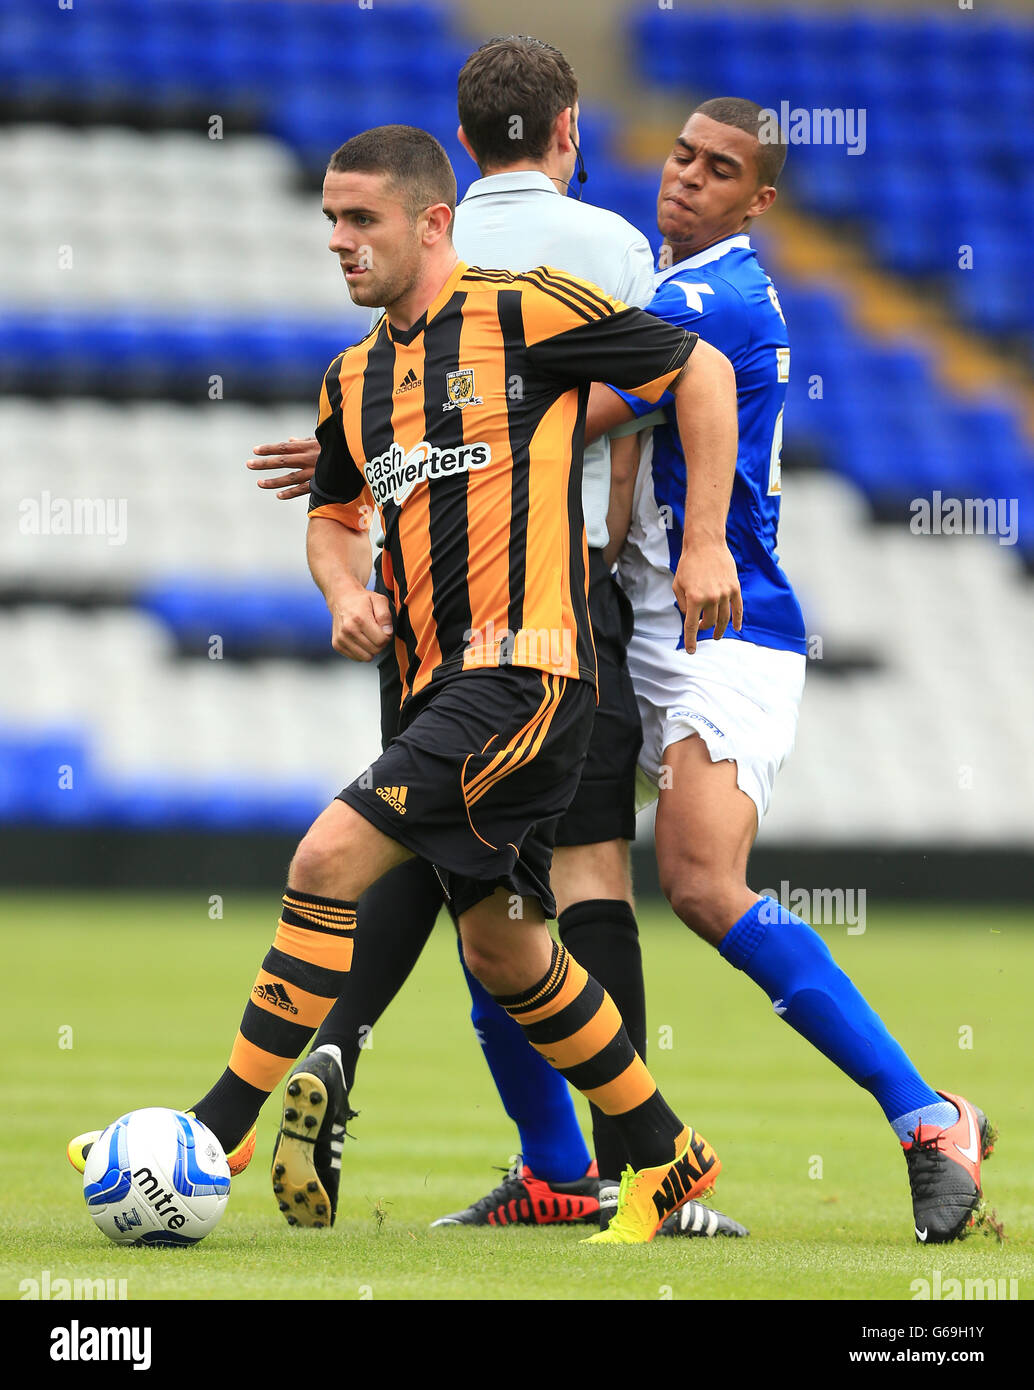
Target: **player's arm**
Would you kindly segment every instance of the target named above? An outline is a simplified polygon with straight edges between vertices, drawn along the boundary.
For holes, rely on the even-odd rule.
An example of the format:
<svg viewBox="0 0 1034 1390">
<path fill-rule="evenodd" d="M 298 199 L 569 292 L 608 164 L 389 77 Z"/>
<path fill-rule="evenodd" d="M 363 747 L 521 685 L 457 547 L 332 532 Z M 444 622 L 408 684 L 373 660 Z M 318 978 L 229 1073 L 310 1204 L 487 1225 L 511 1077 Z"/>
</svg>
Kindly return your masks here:
<svg viewBox="0 0 1034 1390">
<path fill-rule="evenodd" d="M 686 465 L 687 484 L 682 548 L 672 588 L 685 620 L 684 637 L 686 651 L 695 652 L 698 631 L 713 626 L 715 639 L 720 639 L 731 622 L 738 631 L 742 624 L 742 598 L 734 561 L 726 541 L 726 522 L 737 458 L 738 424 L 735 376 L 731 363 L 721 352 L 694 336 L 692 354 L 667 389 L 675 406 L 678 431 Z M 636 418 L 630 402 L 608 387 L 595 383 L 590 393 L 587 435 L 611 430 Z M 644 402 L 639 408 L 647 411 L 662 393 L 648 390 L 634 392 Z"/>
<path fill-rule="evenodd" d="M 372 568 L 372 550 L 368 531 L 358 531 L 332 516 L 310 516 L 307 535 L 307 556 L 311 572 L 326 601 L 333 620 L 332 645 L 336 650 L 350 659 L 368 662 L 377 656 L 389 642 L 393 629 L 388 598 L 366 588 Z"/>
<path fill-rule="evenodd" d="M 685 650 L 695 652 L 698 629 L 714 626 L 714 636 L 720 640 L 731 620 L 737 630 L 742 624 L 742 598 L 734 561 L 725 539 L 725 525 L 736 464 L 738 429 L 735 377 L 731 364 L 721 352 L 680 327 L 643 311 L 616 306 L 619 311 L 563 334 L 555 341 L 580 350 L 584 368 L 601 367 L 590 390 L 585 437 L 590 439 L 632 420 L 637 412 L 647 413 L 663 398 L 673 401 L 687 469 L 686 525 L 681 556 L 673 583 L 673 592 L 685 616 Z M 634 411 L 628 400 L 599 382 L 612 382 L 638 403 Z"/>
<path fill-rule="evenodd" d="M 343 430 L 342 413 L 341 359 L 337 358 L 326 373 L 320 395 L 319 413 L 315 438 L 320 449 L 311 486 L 306 547 L 310 570 L 326 601 L 333 620 L 332 646 L 350 659 L 370 662 L 389 642 L 393 629 L 388 598 L 367 588 L 373 565 L 369 528 L 374 512 L 373 499 L 365 478 L 350 453 Z"/>
<path fill-rule="evenodd" d="M 735 375 L 729 359 L 708 344 L 699 342 L 692 356 L 699 368 L 706 360 L 707 367 L 695 376 L 687 370 L 673 387 L 678 430 L 686 465 L 687 484 L 682 549 L 672 587 L 685 619 L 686 651 L 695 652 L 697 630 L 714 626 L 714 639 L 721 639 L 730 621 L 736 631 L 742 627 L 743 605 L 735 564 L 726 539 L 726 524 L 737 457 L 738 421 Z"/>
<path fill-rule="evenodd" d="M 611 473 L 610 493 L 606 523 L 608 534 L 608 542 L 603 551 L 603 558 L 608 567 L 613 565 L 625 542 L 631 521 L 634 493 L 640 458 L 638 434 L 631 434 L 618 438 L 612 438 L 610 443 Z"/>
</svg>

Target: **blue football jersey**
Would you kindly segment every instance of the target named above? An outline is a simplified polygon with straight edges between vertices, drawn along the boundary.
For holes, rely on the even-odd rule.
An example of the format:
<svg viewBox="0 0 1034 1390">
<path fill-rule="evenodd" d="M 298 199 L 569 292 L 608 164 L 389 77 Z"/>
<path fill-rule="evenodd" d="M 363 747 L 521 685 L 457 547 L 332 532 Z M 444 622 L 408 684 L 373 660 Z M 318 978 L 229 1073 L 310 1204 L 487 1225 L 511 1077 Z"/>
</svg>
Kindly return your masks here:
<svg viewBox="0 0 1034 1390">
<path fill-rule="evenodd" d="M 760 265 L 747 235 L 735 235 L 658 274 L 649 312 L 695 333 L 725 354 L 734 366 L 737 387 L 739 435 L 738 457 L 727 522 L 727 540 L 739 574 L 745 610 L 740 634 L 728 628 L 725 636 L 806 654 L 805 626 L 799 604 L 776 552 L 781 490 L 780 458 L 786 385 L 789 375 L 789 345 L 786 326 L 774 286 Z M 619 575 L 637 611 L 637 626 L 658 636 L 668 633 L 683 646 L 681 619 L 670 588 L 682 548 L 686 484 L 685 463 L 677 431 L 673 398 L 667 392 L 661 401 L 665 419 L 653 428 L 652 449 L 644 447 L 629 538 L 619 563 Z M 658 408 L 620 391 L 639 418 Z M 714 636 L 710 628 L 700 638 Z"/>
</svg>

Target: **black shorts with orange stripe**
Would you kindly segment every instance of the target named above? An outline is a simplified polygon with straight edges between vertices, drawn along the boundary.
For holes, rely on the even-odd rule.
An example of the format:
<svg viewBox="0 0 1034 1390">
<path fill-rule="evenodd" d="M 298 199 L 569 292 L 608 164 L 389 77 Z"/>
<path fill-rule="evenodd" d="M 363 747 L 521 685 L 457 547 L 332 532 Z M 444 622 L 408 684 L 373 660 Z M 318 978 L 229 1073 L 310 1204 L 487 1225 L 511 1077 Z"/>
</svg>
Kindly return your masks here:
<svg viewBox="0 0 1034 1390">
<path fill-rule="evenodd" d="M 588 750 L 577 790 L 556 829 L 555 846 L 575 847 L 619 839 L 634 840 L 636 827 L 636 770 L 643 739 L 640 718 L 626 655 L 635 620 L 630 602 L 613 577 L 600 549 L 589 549 L 589 611 L 598 667 L 598 698 Z M 403 687 L 394 648 L 388 647 L 379 659 L 381 743 L 385 749 L 398 733 Z M 376 591 L 386 594 L 378 563 Z"/>
<path fill-rule="evenodd" d="M 641 720 L 626 656 L 634 622 L 634 610 L 597 549 L 589 549 L 589 611 L 598 667 L 598 700 L 590 742 L 578 789 L 557 829 L 556 846 L 581 846 L 619 839 L 634 840 L 636 824 L 636 770 L 642 743 Z"/>
<path fill-rule="evenodd" d="M 502 667 L 461 672 L 408 702 L 402 713 L 401 730 L 372 765 L 338 795 L 385 834 L 436 866 L 457 916 L 501 888 L 516 896 L 538 898 L 548 919 L 557 914 L 549 879 L 556 825 L 577 790 L 597 705 L 594 684 L 519 667 Z"/>
</svg>

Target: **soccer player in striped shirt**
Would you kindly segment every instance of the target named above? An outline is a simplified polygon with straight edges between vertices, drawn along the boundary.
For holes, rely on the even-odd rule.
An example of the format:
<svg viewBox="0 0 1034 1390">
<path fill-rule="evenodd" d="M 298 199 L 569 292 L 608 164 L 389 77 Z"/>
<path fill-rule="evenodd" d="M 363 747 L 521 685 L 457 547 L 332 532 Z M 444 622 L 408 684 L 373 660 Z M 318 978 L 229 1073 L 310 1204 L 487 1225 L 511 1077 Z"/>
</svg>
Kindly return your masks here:
<svg viewBox="0 0 1034 1390">
<path fill-rule="evenodd" d="M 379 878 L 414 854 L 437 865 L 457 916 L 468 966 L 544 1057 L 616 1123 L 631 1158 L 616 1216 L 593 1242 L 648 1242 L 667 1215 L 712 1185 L 721 1166 L 709 1144 L 670 1110 L 634 1049 L 609 996 L 550 935 L 544 922 L 556 912 L 548 876 L 555 823 L 574 795 L 591 733 L 596 694 L 596 663 L 588 612 L 587 550 L 581 503 L 581 461 L 589 384 L 607 378 L 653 401 L 671 389 L 692 469 L 691 505 L 725 514 L 735 452 L 735 401 L 730 365 L 716 350 L 573 277 L 544 268 L 521 276 L 467 267 L 451 245 L 456 178 L 434 138 L 410 127 L 383 127 L 350 140 L 332 157 L 323 202 L 336 224 L 332 241 L 354 301 L 387 306 L 374 331 L 331 363 L 321 389 L 317 430 L 320 452 L 310 498 L 308 562 L 332 613 L 334 647 L 354 659 L 371 660 L 393 639 L 404 690 L 399 736 L 313 823 L 293 858 L 276 935 L 256 980 L 225 1072 L 193 1110 L 232 1154 L 244 1151 L 261 1107 L 325 1017 L 351 966 L 359 896 Z M 710 553 L 701 617 L 722 629 L 740 618 L 738 581 L 728 549 L 721 540 Z M 298 1144 L 280 1173 L 284 1207 L 305 1211 L 314 1192 L 312 1153 Z M 384 529 L 384 579 L 393 599 L 366 589 L 372 559 L 368 526 L 375 507 Z"/>
<path fill-rule="evenodd" d="M 457 209 L 455 240 L 461 257 L 478 265 L 524 270 L 545 262 L 590 280 L 624 303 L 641 306 L 652 296 L 653 259 L 645 236 L 616 214 L 564 196 L 576 172 L 578 96 L 577 79 L 562 53 L 534 39 L 515 37 L 488 41 L 467 60 L 457 82 L 462 141 L 483 172 Z M 611 452 L 605 438 L 586 448 L 582 494 L 589 548 L 589 611 L 597 656 L 599 700 L 579 788 L 557 828 L 551 880 L 558 902 L 559 938 L 614 999 L 638 1054 L 646 1056 L 646 1012 L 628 850 L 635 826 L 635 771 L 642 736 L 626 656 L 632 612 L 605 559 Z M 505 1107 L 518 1128 L 522 1160 L 490 1193 L 438 1221 L 443 1225 L 596 1221 L 600 1173 L 616 1182 L 627 1161 L 621 1135 L 599 1107 L 591 1107 L 595 1161 L 591 1167 L 568 1087 L 528 1048 L 518 1029 L 464 966 L 473 1001 L 472 1021 Z M 362 1039 L 409 975 L 443 903 L 443 887 L 429 863 L 412 860 L 378 882 L 363 905 L 366 919 L 391 940 L 391 952 L 361 961 L 321 1029 L 312 1058 L 303 1059 L 288 1091 L 303 1090 L 301 1077 L 330 1089 L 342 1118 L 320 1129 L 316 1158 L 331 1206 L 336 1201 L 345 1108 L 340 1082 L 351 1092 Z M 402 691 L 393 653 L 380 658 L 383 744 L 395 736 Z M 403 395 L 418 388 L 415 372 L 398 387 Z M 283 1129 L 290 1135 L 298 1122 L 288 1115 Z M 287 1094 L 285 1108 L 296 1111 L 295 1096 Z M 255 452 L 281 454 L 271 446 Z"/>
</svg>

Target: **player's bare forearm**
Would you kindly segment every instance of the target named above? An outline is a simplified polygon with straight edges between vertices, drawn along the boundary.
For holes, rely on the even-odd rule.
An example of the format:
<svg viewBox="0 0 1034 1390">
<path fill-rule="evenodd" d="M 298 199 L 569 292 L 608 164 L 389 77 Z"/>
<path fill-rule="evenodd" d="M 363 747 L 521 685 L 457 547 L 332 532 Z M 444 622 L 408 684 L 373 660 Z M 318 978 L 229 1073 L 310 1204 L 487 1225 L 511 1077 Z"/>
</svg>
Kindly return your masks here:
<svg viewBox="0 0 1034 1390">
<path fill-rule="evenodd" d="M 292 471 L 270 478 L 259 478 L 258 487 L 265 490 L 281 489 L 275 493 L 280 501 L 308 495 L 310 490 L 310 481 L 314 473 L 320 450 L 319 444 L 315 437 L 299 438 L 292 437 L 286 441 L 255 446 L 253 450 L 254 457 L 246 461 L 246 466 L 253 471 L 268 471 L 287 467 Z"/>
<path fill-rule="evenodd" d="M 585 441 L 591 443 L 611 430 L 634 419 L 634 412 L 627 402 L 607 385 L 595 381 L 590 388 L 586 418 Z"/>
<path fill-rule="evenodd" d="M 311 572 L 326 601 L 333 620 L 332 643 L 335 649 L 352 660 L 369 661 L 376 657 L 390 641 L 393 628 L 388 598 L 366 588 L 372 568 L 372 550 L 368 533 L 357 531 L 328 517 L 312 517 L 309 521 L 307 537 L 307 556 Z"/>
<path fill-rule="evenodd" d="M 608 567 L 613 564 L 624 545 L 631 520 L 634 492 L 639 463 L 639 434 L 634 434 L 610 440 L 611 470 L 610 497 L 606 522 L 609 538 L 602 555 Z"/>
<path fill-rule="evenodd" d="M 355 530 L 331 518 L 315 516 L 309 519 L 306 541 L 307 557 L 312 575 L 330 607 L 341 598 L 357 590 L 365 593 L 372 567 L 372 549 L 368 532 Z"/>
<path fill-rule="evenodd" d="M 686 465 L 687 485 L 684 538 L 691 545 L 702 540 L 724 541 L 728 509 L 735 472 L 738 441 L 738 422 L 735 374 L 728 359 L 709 344 L 699 340 L 673 390 L 679 434 Z"/>
<path fill-rule="evenodd" d="M 697 629 L 714 626 L 716 639 L 722 636 L 730 621 L 737 630 L 742 624 L 742 599 L 734 562 L 726 541 L 726 523 L 737 458 L 738 430 L 736 383 L 732 365 L 724 355 L 703 341 L 699 341 L 673 389 L 679 434 L 686 465 L 687 487 L 682 552 L 673 583 L 674 593 L 685 615 L 685 642 L 687 651 L 695 651 Z"/>
</svg>

